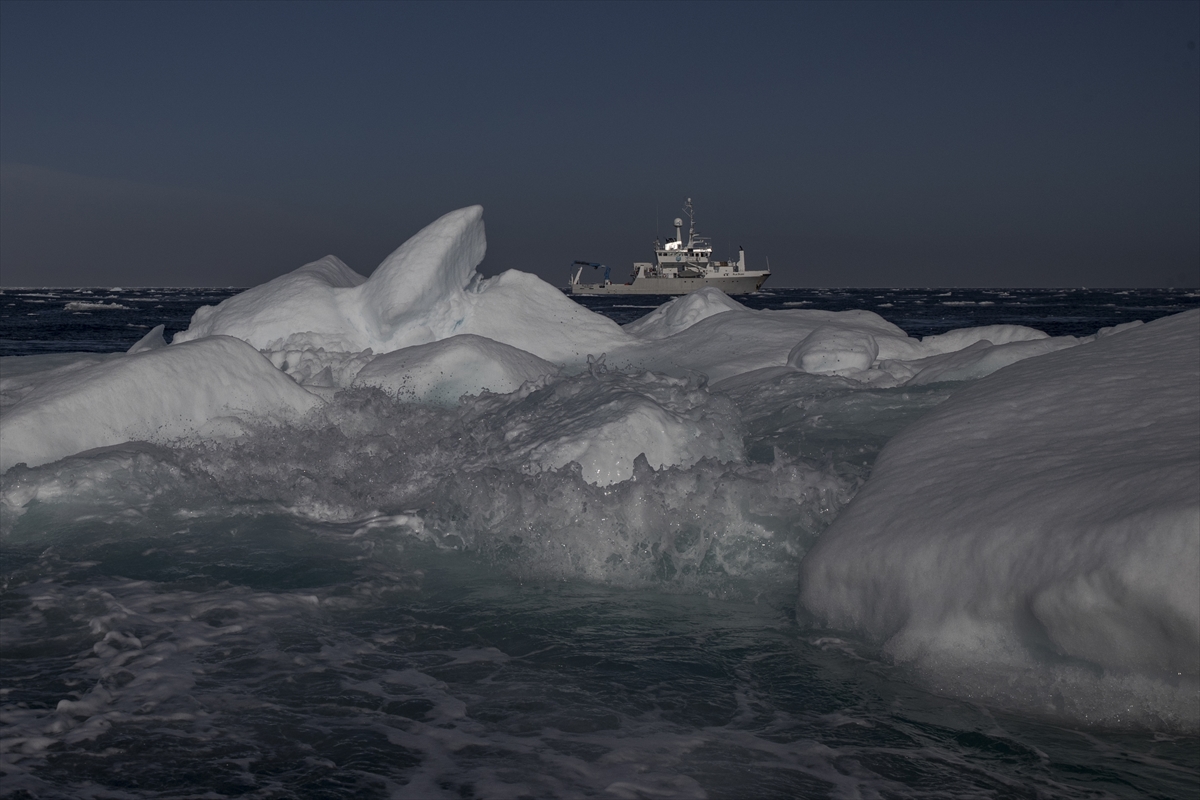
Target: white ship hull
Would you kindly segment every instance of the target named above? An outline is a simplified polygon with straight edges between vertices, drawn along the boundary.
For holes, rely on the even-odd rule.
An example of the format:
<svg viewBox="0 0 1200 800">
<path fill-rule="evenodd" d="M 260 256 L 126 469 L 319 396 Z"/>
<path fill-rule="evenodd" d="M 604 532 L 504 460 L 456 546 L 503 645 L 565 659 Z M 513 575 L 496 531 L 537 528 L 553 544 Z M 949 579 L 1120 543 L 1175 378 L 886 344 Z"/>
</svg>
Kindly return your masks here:
<svg viewBox="0 0 1200 800">
<path fill-rule="evenodd" d="M 606 283 L 590 284 L 574 283 L 569 286 L 570 293 L 578 295 L 608 295 L 612 294 L 627 295 L 682 295 L 707 287 L 716 287 L 727 295 L 746 294 L 756 291 L 765 281 L 770 273 L 760 273 L 730 276 L 688 277 L 639 277 L 629 284 Z"/>
</svg>

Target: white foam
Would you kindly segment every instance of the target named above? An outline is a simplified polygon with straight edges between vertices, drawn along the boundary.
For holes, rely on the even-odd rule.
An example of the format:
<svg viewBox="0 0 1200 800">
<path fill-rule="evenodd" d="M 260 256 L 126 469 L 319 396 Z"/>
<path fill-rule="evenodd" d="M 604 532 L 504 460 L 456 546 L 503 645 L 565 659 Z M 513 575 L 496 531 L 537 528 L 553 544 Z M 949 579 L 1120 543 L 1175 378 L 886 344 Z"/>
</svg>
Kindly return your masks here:
<svg viewBox="0 0 1200 800">
<path fill-rule="evenodd" d="M 507 395 L 484 394 L 448 407 L 406 404 L 370 386 L 342 391 L 303 419 L 287 425 L 248 426 L 244 436 L 225 442 L 175 443 L 169 447 L 125 444 L 6 474 L 0 518 L 5 536 L 35 507 L 39 524 L 22 535 L 40 536 L 49 513 L 66 523 L 83 514 L 106 518 L 117 509 L 195 509 L 200 516 L 272 509 L 320 522 L 403 518 L 412 535 L 443 547 L 498 553 L 516 572 L 537 576 L 575 576 L 633 586 L 661 583 L 725 592 L 730 580 L 754 580 L 757 588 L 794 580 L 795 568 L 810 539 L 848 499 L 856 479 L 767 447 L 766 462 L 747 462 L 743 453 L 744 428 L 731 397 L 711 394 L 700 382 L 644 373 L 619 373 L 596 366 L 583 374 L 551 376 Z M 781 402 L 793 402 L 807 389 L 828 395 L 827 379 L 789 373 L 816 385 L 772 394 Z M 796 423 L 769 418 L 761 423 L 773 431 Z M 746 396 L 761 400 L 769 393 L 750 389 Z"/>
<path fill-rule="evenodd" d="M 724 462 L 742 459 L 742 433 L 735 408 L 727 399 L 709 394 L 699 382 L 648 373 L 629 374 L 595 370 L 585 376 L 548 384 L 544 389 L 529 387 L 517 396 L 496 399 L 476 405 L 475 412 L 495 416 L 503 427 L 506 462 L 519 465 L 528 472 L 560 469 L 571 463 L 579 464 L 586 481 L 604 486 L 632 478 L 635 460 L 642 455 L 651 467 L 689 466 L 706 457 Z"/>
</svg>

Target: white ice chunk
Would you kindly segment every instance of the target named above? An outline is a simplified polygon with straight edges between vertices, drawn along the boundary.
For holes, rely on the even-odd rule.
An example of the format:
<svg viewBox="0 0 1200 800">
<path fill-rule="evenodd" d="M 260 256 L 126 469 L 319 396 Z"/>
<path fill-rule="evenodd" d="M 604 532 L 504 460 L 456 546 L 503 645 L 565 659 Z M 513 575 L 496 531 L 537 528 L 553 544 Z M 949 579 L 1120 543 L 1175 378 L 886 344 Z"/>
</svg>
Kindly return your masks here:
<svg viewBox="0 0 1200 800">
<path fill-rule="evenodd" d="M 875 337 L 870 333 L 859 329 L 830 325 L 822 325 L 805 337 L 788 355 L 788 365 L 812 374 L 850 375 L 870 369 L 879 353 L 879 347 Z"/>
<path fill-rule="evenodd" d="M 176 344 L 214 335 L 235 336 L 261 350 L 285 349 L 284 344 L 298 335 L 313 333 L 320 340 L 311 345 L 334 350 L 361 351 L 370 345 L 358 345 L 362 338 L 357 321 L 359 314 L 354 302 L 344 302 L 345 293 L 367 280 L 333 256 L 327 256 L 278 278 L 229 298 L 216 306 L 203 306 L 195 312 L 188 329 L 174 335 L 172 342 Z"/>
<path fill-rule="evenodd" d="M 1012 342 L 1020 342 L 1047 339 L 1048 335 L 1042 331 L 1025 326 L 1015 325 L 990 325 L 970 328 L 952 330 L 945 333 L 923 337 L 921 343 L 923 352 L 929 356 L 958 351 L 984 340 L 994 345 L 1003 345 Z"/>
<path fill-rule="evenodd" d="M 665 338 L 685 330 L 700 321 L 716 314 L 731 310 L 744 311 L 748 309 L 715 287 L 706 287 L 674 299 L 636 320 L 623 326 L 624 331 L 641 339 L 652 340 Z"/>
<path fill-rule="evenodd" d="M 117 303 L 91 302 L 69 302 L 64 305 L 64 311 L 77 312 L 87 312 L 105 310 L 128 310 L 130 307 Z"/>
<path fill-rule="evenodd" d="M 651 468 L 692 465 L 704 457 L 723 462 L 740 460 L 743 456 L 742 431 L 736 408 L 728 398 L 711 395 L 700 382 L 661 375 L 607 371 L 601 366 L 587 373 L 550 382 L 545 386 L 527 384 L 517 395 L 475 401 L 471 412 L 496 420 L 506 452 L 505 460 L 531 473 L 559 469 L 572 462 L 581 464 L 584 481 L 606 486 L 631 478 L 637 456 L 644 454 Z"/>
<path fill-rule="evenodd" d="M 152 329 L 143 337 L 126 351 L 131 354 L 138 353 L 167 346 L 164 335 L 165 325 L 160 323 Z"/>
<path fill-rule="evenodd" d="M 1073 337 L 1046 338 L 1012 341 L 1002 344 L 995 344 L 986 340 L 981 340 L 961 350 L 941 354 L 909 363 L 910 366 L 918 368 L 914 377 L 909 382 L 910 386 L 946 381 L 972 380 L 985 377 L 1002 368 L 1025 359 L 1076 346 L 1079 342 Z"/>
<path fill-rule="evenodd" d="M 511 345 L 557 363 L 584 362 L 588 354 L 599 353 L 630 340 L 617 324 L 580 306 L 537 277 L 513 270 L 485 281 L 475 269 L 487 251 L 481 206 L 473 206 L 448 213 L 424 228 L 384 260 L 368 280 L 360 277 L 332 255 L 216 305 L 198 310 L 187 330 L 174 336 L 177 343 L 217 334 L 236 336 L 267 353 L 303 350 L 356 353 L 369 349 L 378 354 L 470 333 Z"/>
<path fill-rule="evenodd" d="M 897 658 L 925 665 L 953 684 L 960 670 L 1001 665 L 1000 673 L 1017 678 L 1020 665 L 1066 659 L 1116 672 L 1192 682 L 1170 697 L 1190 698 L 1191 707 L 1167 709 L 1185 718 L 1195 717 L 1195 682 L 1200 670 L 1200 311 L 1191 311 L 1118 333 L 1078 347 L 1021 361 L 963 390 L 891 440 L 877 459 L 871 479 L 802 561 L 800 600 L 803 610 L 833 627 L 865 631 Z"/>
<path fill-rule="evenodd" d="M 411 237 L 381 263 L 361 289 L 353 293 L 355 302 L 362 310 L 362 321 L 371 340 L 367 345 L 379 352 L 387 352 L 406 346 L 440 340 L 460 332 L 471 312 L 468 294 L 480 277 L 475 270 L 487 251 L 481 206 L 472 206 L 446 214 Z"/>
<path fill-rule="evenodd" d="M 599 356 L 634 341 L 617 323 L 576 303 L 555 287 L 531 274 L 511 270 L 480 282 L 478 294 L 474 297 L 474 314 L 459 333 L 472 333 L 516 347 L 559 365 L 585 365 L 589 355 Z"/>
<path fill-rule="evenodd" d="M 38 383 L 0 417 L 0 472 L 22 461 L 31 467 L 87 450 L 135 440 L 164 442 L 195 434 L 207 435 L 239 427 L 230 417 L 283 420 L 296 418 L 322 402 L 299 386 L 246 343 L 232 337 L 209 337 L 200 341 L 113 358 L 66 371 Z"/>
<path fill-rule="evenodd" d="M 370 349 L 359 352 L 327 351 L 322 348 L 302 348 L 268 352 L 268 357 L 274 365 L 285 372 L 302 385 L 308 387 L 349 388 L 360 369 L 376 357 Z"/>
<path fill-rule="evenodd" d="M 399 350 L 376 357 L 359 371 L 353 382 L 355 386 L 377 386 L 403 400 L 453 406 L 462 395 L 477 395 L 485 390 L 500 394 L 513 393 L 525 383 L 554 373 L 558 370 L 556 366 L 525 351 L 479 336 L 468 334 Z"/>
<path fill-rule="evenodd" d="M 604 316 L 589 311 L 534 275 L 511 270 L 486 280 L 475 270 L 487 250 L 481 206 L 472 206 L 446 214 L 410 238 L 365 279 L 331 256 L 210 307 L 197 311 L 188 330 L 174 336 L 176 344 L 219 333 L 239 337 L 255 346 L 303 384 L 330 388 L 347 386 L 361 363 L 360 353 L 381 354 L 471 333 L 513 347 L 559 366 L 582 367 L 589 356 L 607 355 L 609 364 L 683 377 L 702 374 L 715 381 L 753 370 L 787 366 L 817 374 L 840 374 L 874 386 L 897 385 L 933 365 L 910 363 L 963 349 L 984 339 L 995 345 L 1046 338 L 1044 333 L 1019 326 L 992 326 L 951 332 L 919 341 L 876 314 L 862 310 L 835 312 L 812 310 L 754 311 L 710 287 L 674 300 L 623 329 Z M 1030 347 L 974 356 L 944 369 L 942 380 L 978 377 L 1005 364 L 1046 350 Z M 923 380 L 934 380 L 933 370 Z"/>
<path fill-rule="evenodd" d="M 880 343 L 881 358 L 885 340 L 890 354 L 902 352 L 911 357 L 921 357 L 920 343 L 907 337 L 903 331 L 872 312 L 858 310 L 838 312 L 815 310 L 751 310 L 743 307 L 711 315 L 666 338 L 649 341 L 639 340 L 610 352 L 608 362 L 675 375 L 704 374 L 715 382 L 743 373 L 770 367 L 785 367 L 792 349 L 816 329 L 825 326 L 869 333 Z"/>
</svg>

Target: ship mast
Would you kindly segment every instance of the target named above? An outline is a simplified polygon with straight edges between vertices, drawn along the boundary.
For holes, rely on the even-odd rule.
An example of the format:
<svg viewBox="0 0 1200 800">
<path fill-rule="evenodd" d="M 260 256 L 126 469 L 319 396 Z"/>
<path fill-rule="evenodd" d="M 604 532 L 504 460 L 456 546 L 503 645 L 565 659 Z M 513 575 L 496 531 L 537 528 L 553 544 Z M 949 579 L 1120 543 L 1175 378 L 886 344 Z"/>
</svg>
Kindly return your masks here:
<svg viewBox="0 0 1200 800">
<path fill-rule="evenodd" d="M 691 198 L 688 197 L 685 206 L 683 210 L 687 215 L 689 219 L 689 236 L 687 248 L 692 248 L 693 246 L 695 236 L 694 231 L 694 212 Z"/>
</svg>

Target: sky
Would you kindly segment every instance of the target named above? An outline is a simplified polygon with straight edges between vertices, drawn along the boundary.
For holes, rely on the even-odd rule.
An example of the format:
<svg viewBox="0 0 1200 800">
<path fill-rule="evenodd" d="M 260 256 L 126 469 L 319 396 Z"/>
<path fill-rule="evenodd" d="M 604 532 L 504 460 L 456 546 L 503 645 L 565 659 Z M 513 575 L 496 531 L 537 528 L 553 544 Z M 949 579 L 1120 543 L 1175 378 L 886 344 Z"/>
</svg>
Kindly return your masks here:
<svg viewBox="0 0 1200 800">
<path fill-rule="evenodd" d="M 7 286 L 251 286 L 333 253 L 364 276 L 418 229 L 454 208 L 482 204 L 488 239 L 484 275 L 518 268 L 564 286 L 573 259 L 607 263 L 616 278 L 651 252 L 690 196 L 699 233 L 710 236 L 720 259 L 744 246 L 751 269 L 770 263 L 776 287 L 1035 286 L 1199 286 L 1200 258 L 1200 2 L 970 3 L 232 3 L 0 2 L 0 6 L 0 284 Z"/>
</svg>

